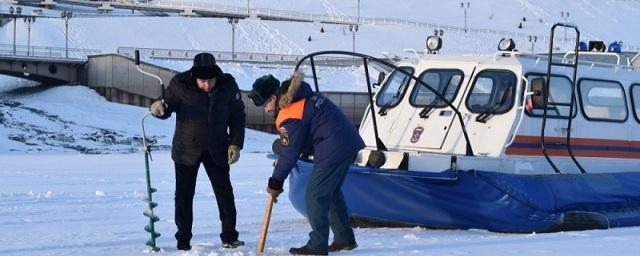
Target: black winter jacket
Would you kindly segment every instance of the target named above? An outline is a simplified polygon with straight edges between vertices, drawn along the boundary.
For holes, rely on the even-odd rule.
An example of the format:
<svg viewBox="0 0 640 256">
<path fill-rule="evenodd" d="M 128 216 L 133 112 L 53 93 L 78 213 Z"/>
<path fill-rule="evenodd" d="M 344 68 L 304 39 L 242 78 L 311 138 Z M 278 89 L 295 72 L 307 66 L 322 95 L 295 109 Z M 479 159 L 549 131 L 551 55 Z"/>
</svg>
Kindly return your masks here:
<svg viewBox="0 0 640 256">
<path fill-rule="evenodd" d="M 178 74 L 173 77 L 165 93 L 165 101 L 168 107 L 164 115 L 159 119 L 166 119 L 170 117 L 172 112 L 176 112 L 176 127 L 172 144 L 172 158 L 177 164 L 190 165 L 197 164 L 204 150 L 208 150 L 214 160 L 220 156 L 225 156 L 229 145 L 236 145 L 241 148 L 243 147 L 245 131 L 245 118 L 244 105 L 235 79 L 229 74 L 223 74 L 216 79 L 215 87 L 211 92 L 207 93 L 198 88 L 195 79 L 191 77 L 190 72 L 186 71 Z"/>
</svg>

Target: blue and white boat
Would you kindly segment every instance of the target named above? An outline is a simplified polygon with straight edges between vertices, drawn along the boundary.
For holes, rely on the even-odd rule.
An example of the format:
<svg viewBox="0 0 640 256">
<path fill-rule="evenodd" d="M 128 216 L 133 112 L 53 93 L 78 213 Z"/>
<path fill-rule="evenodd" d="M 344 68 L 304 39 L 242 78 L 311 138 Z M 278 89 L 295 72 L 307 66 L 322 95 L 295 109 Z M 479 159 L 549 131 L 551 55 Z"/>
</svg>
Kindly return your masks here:
<svg viewBox="0 0 640 256">
<path fill-rule="evenodd" d="M 446 56 L 437 54 L 439 37 L 428 38 L 428 51 L 417 58 L 393 61 L 347 52 L 320 52 L 308 55 L 299 64 L 300 69 L 308 68 L 318 89 L 316 73 L 312 58 L 322 55 L 344 55 L 362 60 L 370 93 L 370 104 L 360 126 L 360 132 L 367 145 L 359 154 L 346 179 L 343 190 L 351 216 L 360 223 L 390 225 L 416 225 L 435 228 L 460 229 L 476 228 L 502 232 L 548 232 L 568 230 L 599 229 L 640 225 L 640 58 L 638 53 L 623 52 L 613 43 L 606 52 L 602 43 L 591 42 L 588 50 L 579 42 L 579 30 L 572 24 L 555 24 L 552 29 L 548 54 L 527 54 L 515 51 L 509 39 L 501 41 L 500 51 L 490 56 Z M 290 176 L 289 197 L 296 209 L 305 215 L 305 189 L 313 164 L 310 158 L 301 158 Z M 553 52 L 554 30 L 560 27 L 574 29 L 576 37 L 574 50 L 562 54 Z M 374 94 L 370 71 L 384 69 L 390 74 L 379 76 L 380 85 Z"/>
</svg>

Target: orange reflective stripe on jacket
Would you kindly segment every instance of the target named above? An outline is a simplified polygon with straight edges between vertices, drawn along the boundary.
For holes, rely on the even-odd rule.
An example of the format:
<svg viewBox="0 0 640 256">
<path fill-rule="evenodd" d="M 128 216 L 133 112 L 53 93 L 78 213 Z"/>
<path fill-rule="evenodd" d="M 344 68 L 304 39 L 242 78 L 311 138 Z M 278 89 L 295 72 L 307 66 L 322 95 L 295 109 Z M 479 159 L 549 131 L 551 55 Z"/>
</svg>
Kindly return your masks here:
<svg viewBox="0 0 640 256">
<path fill-rule="evenodd" d="M 305 100 L 307 99 L 302 99 L 292 103 L 288 106 L 285 108 L 280 110 L 277 117 L 275 123 L 276 127 L 279 131 L 281 125 L 285 120 L 292 119 L 302 120 L 304 110 Z"/>
</svg>

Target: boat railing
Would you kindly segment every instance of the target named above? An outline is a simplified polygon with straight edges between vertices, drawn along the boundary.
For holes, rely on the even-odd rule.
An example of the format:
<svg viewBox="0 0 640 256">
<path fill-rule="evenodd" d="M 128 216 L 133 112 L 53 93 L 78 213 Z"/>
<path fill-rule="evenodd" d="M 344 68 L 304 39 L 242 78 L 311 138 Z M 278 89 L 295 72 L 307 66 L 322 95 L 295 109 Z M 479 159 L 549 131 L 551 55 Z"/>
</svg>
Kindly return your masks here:
<svg viewBox="0 0 640 256">
<path fill-rule="evenodd" d="M 465 154 L 468 156 L 474 156 L 473 150 L 470 141 L 462 115 L 455 105 L 437 90 L 412 74 L 385 60 L 376 58 L 368 55 L 353 52 L 341 51 L 320 51 L 304 56 L 297 64 L 295 70 L 297 70 L 308 60 L 310 64 L 316 92 L 320 92 L 316 70 L 314 57 L 324 55 L 341 55 L 352 56 L 354 59 L 361 58 L 363 63 L 367 85 L 372 122 L 374 127 L 374 134 L 378 151 L 387 151 L 386 147 L 380 138 L 378 131 L 376 113 L 374 109 L 372 85 L 369 73 L 369 62 L 384 66 L 401 73 L 415 82 L 415 84 L 420 84 L 430 91 L 443 102 L 454 111 L 457 118 L 461 126 L 462 132 L 466 142 L 466 150 Z M 378 81 L 380 84 L 382 81 Z"/>
<path fill-rule="evenodd" d="M 626 66 L 630 65 L 628 58 L 624 55 L 625 64 L 621 63 L 621 59 L 620 55 L 616 53 L 606 52 L 581 52 L 581 62 L 588 62 L 601 63 L 619 65 L 626 65 Z M 565 53 L 563 57 L 567 62 L 572 61 L 576 53 L 571 51 Z M 606 58 L 612 59 L 614 61 L 610 61 Z"/>
<path fill-rule="evenodd" d="M 634 58 L 630 60 L 625 56 L 621 57 L 617 56 L 620 60 L 627 59 L 627 64 L 618 64 L 618 60 L 616 58 L 616 64 L 610 62 L 606 62 L 591 60 L 586 60 L 582 59 L 582 57 L 585 52 L 579 52 L 581 59 L 578 62 L 578 66 L 585 66 L 589 68 L 600 67 L 600 68 L 621 69 L 632 71 L 640 71 L 640 52 L 636 54 Z M 535 60 L 536 63 L 545 62 L 549 61 L 549 58 L 547 54 L 528 54 L 522 53 L 513 55 L 520 58 L 525 59 Z M 566 52 L 562 56 L 556 55 L 553 56 L 552 61 L 567 64 L 573 64 L 573 60 L 574 52 Z M 497 52 L 494 58 L 499 55 L 505 53 L 501 52 Z M 635 60 L 638 62 L 637 66 L 633 64 Z M 614 55 L 619 55 L 614 53 L 608 53 Z M 595 53 L 598 54 L 607 54 L 605 53 Z"/>
<path fill-rule="evenodd" d="M 630 62 L 632 66 L 636 67 L 640 67 L 640 52 L 638 52 L 634 55 L 635 56 L 631 58 Z M 636 63 L 637 62 L 639 63 Z"/>
<path fill-rule="evenodd" d="M 534 93 L 529 91 L 529 85 L 528 81 L 524 75 L 522 75 L 520 80 L 523 81 L 524 85 L 524 93 L 520 94 L 522 95 L 521 104 L 518 108 L 519 112 L 520 110 L 518 121 L 516 126 L 512 133 L 510 141 L 506 144 L 505 143 L 504 149 L 508 148 L 514 141 L 516 136 L 518 133 L 520 126 L 525 115 L 526 104 L 527 98 Z"/>
<path fill-rule="evenodd" d="M 569 106 L 569 117 L 573 116 L 575 104 L 575 95 L 577 76 L 577 72 L 579 64 L 580 31 L 576 25 L 567 23 L 556 23 L 551 27 L 550 36 L 549 51 L 548 55 L 550 58 L 547 64 L 546 80 L 544 84 L 543 101 L 543 113 L 540 136 L 541 140 L 540 146 L 541 146 L 544 157 L 556 173 L 562 173 L 554 163 L 548 153 L 545 138 L 546 123 L 548 117 L 547 112 L 549 108 L 546 106 Z M 571 95 L 570 103 L 558 102 L 549 102 L 549 85 L 551 80 L 552 70 L 553 66 L 565 67 L 573 70 L 572 74 Z M 574 57 L 572 62 L 568 63 L 564 57 L 562 62 L 553 62 L 554 51 L 554 38 L 556 30 L 559 27 L 569 28 L 574 30 L 576 36 L 575 40 Z M 586 173 L 585 170 L 576 158 L 573 152 L 573 148 L 571 142 L 571 135 L 573 118 L 567 118 L 567 127 L 566 140 L 565 142 L 568 154 L 575 165 L 580 171 L 582 173 Z"/>
</svg>

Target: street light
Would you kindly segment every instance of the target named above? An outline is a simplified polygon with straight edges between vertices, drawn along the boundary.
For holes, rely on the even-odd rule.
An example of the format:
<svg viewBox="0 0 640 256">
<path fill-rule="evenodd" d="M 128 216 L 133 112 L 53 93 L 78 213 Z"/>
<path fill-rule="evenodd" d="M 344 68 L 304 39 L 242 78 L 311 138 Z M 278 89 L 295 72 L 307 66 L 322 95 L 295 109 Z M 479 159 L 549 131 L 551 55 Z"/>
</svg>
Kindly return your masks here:
<svg viewBox="0 0 640 256">
<path fill-rule="evenodd" d="M 357 25 L 349 25 L 349 31 L 352 32 L 352 41 L 353 43 L 352 48 L 352 52 L 355 53 L 356 51 L 356 32 L 358 31 L 359 27 L 359 25 L 355 24 Z M 355 57 L 354 55 L 354 67 L 356 63 Z"/>
<path fill-rule="evenodd" d="M 531 52 L 534 53 L 535 42 L 537 41 L 537 36 L 528 35 L 530 36 L 528 36 L 529 42 L 531 42 Z"/>
<path fill-rule="evenodd" d="M 355 54 L 356 37 L 356 33 L 359 29 L 359 25 L 355 24 L 357 25 L 349 25 L 349 31 L 352 32 L 353 44 L 353 50 L 352 50 Z"/>
<path fill-rule="evenodd" d="M 72 19 L 73 13 L 70 11 L 63 11 L 61 14 L 61 18 L 65 19 L 65 57 L 68 58 L 68 22 L 71 17 Z"/>
<path fill-rule="evenodd" d="M 571 13 L 567 12 L 562 11 L 561 14 L 561 15 L 563 18 L 566 24 L 568 21 L 568 17 L 569 19 L 570 14 Z M 566 25 L 564 28 L 564 41 L 567 41 L 567 34 Z"/>
<path fill-rule="evenodd" d="M 358 8 L 357 19 L 357 24 L 360 24 L 360 0 L 358 0 L 357 3 Z"/>
<path fill-rule="evenodd" d="M 228 18 L 229 25 L 230 23 L 232 27 L 232 36 L 231 40 L 232 44 L 232 60 L 235 60 L 236 55 L 235 52 L 235 30 L 239 20 L 238 18 Z"/>
<path fill-rule="evenodd" d="M 30 39 L 31 23 L 35 23 L 36 17 L 34 16 L 29 16 L 24 18 L 24 22 L 27 23 L 28 30 L 28 34 L 27 51 L 27 56 L 30 56 Z"/>
<path fill-rule="evenodd" d="M 14 8 L 12 5 L 9 9 L 9 11 L 13 19 L 13 55 L 16 55 L 16 21 L 17 17 L 21 15 L 22 8 L 20 7 L 19 6 L 14 9 Z M 14 12 L 15 10 L 15 14 L 14 16 Z"/>
<path fill-rule="evenodd" d="M 464 12 L 464 30 L 466 34 L 467 32 L 467 10 L 470 6 L 470 2 L 466 2 L 466 4 L 463 2 L 460 3 L 461 8 L 463 8 Z"/>
</svg>

